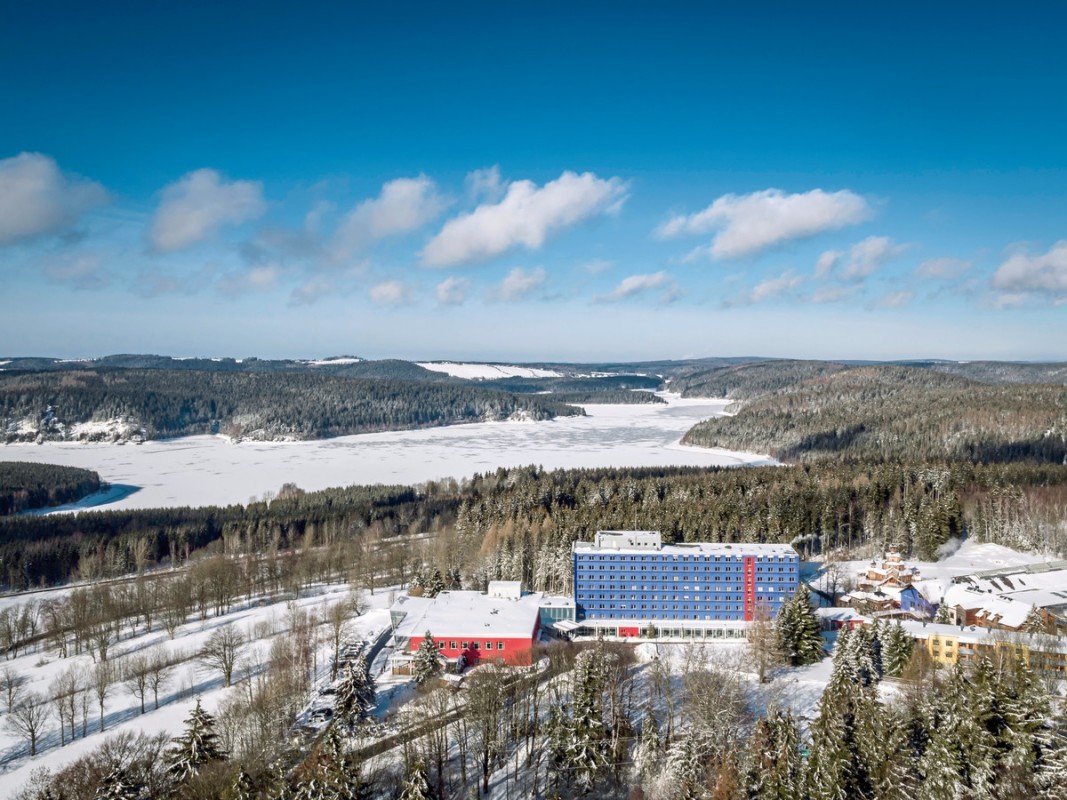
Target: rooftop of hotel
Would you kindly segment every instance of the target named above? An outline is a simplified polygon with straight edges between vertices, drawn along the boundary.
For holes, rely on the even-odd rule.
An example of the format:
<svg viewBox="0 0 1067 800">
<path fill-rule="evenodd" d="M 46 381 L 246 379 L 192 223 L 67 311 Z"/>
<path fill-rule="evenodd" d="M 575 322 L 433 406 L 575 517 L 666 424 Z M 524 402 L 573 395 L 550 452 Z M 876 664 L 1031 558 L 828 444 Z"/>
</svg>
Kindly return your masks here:
<svg viewBox="0 0 1067 800">
<path fill-rule="evenodd" d="M 750 543 L 662 543 L 662 533 L 654 531 L 598 531 L 594 542 L 575 542 L 573 548 L 575 553 L 606 553 L 639 554 L 657 553 L 668 556 L 703 555 L 742 557 L 746 555 L 775 556 L 797 558 L 798 554 L 790 545 Z"/>
</svg>

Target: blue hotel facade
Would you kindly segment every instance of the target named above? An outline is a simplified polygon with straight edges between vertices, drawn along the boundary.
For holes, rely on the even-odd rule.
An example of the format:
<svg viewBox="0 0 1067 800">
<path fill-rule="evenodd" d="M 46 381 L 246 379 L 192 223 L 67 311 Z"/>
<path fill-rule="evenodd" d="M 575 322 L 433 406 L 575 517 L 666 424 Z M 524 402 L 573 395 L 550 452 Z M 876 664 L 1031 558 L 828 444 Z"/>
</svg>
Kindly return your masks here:
<svg viewBox="0 0 1067 800">
<path fill-rule="evenodd" d="M 581 626 L 579 633 L 624 636 L 643 636 L 652 628 L 656 635 L 704 638 L 743 636 L 746 628 L 764 608 L 772 618 L 797 589 L 799 556 L 791 546 L 776 544 L 663 544 L 661 534 L 653 531 L 598 531 L 593 543 L 577 542 L 573 547 L 576 627 Z"/>
</svg>

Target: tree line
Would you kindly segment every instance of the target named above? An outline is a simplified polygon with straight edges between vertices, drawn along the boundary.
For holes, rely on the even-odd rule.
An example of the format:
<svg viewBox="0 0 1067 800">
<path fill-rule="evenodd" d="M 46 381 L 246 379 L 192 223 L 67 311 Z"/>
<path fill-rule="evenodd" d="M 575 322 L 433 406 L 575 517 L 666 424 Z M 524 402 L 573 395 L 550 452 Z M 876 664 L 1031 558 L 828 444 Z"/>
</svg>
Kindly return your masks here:
<svg viewBox="0 0 1067 800">
<path fill-rule="evenodd" d="M 101 482 L 98 474 L 93 471 L 72 467 L 16 461 L 12 462 L 0 462 L 0 516 L 74 502 L 101 489 Z"/>
<path fill-rule="evenodd" d="M 404 534 L 433 532 L 433 566 L 445 574 L 459 573 L 473 587 L 495 579 L 520 580 L 533 590 L 569 591 L 572 542 L 590 539 L 598 529 L 635 528 L 662 530 L 667 541 L 790 543 L 805 555 L 832 551 L 877 552 L 892 544 L 908 556 L 931 560 L 949 539 L 967 537 L 1045 553 L 1067 553 L 1067 466 L 1032 463 L 984 464 L 937 462 L 915 467 L 877 461 L 752 468 L 654 468 L 547 470 L 535 467 L 501 469 L 462 481 L 431 482 L 418 486 L 355 486 L 307 493 L 288 485 L 274 497 L 239 506 L 81 512 L 77 515 L 0 517 L 0 584 L 15 590 L 79 579 L 91 580 L 125 574 L 152 564 L 179 564 L 206 547 L 229 553 L 261 553 L 293 547 L 396 540 Z"/>
<path fill-rule="evenodd" d="M 501 420 L 517 415 L 536 420 L 583 414 L 581 410 L 541 395 L 518 395 L 460 383 L 350 378 L 307 372 L 292 373 L 274 372 L 260 373 L 126 369 L 0 374 L 0 419 L 6 420 L 6 440 L 63 439 L 75 423 L 116 419 L 125 421 L 130 431 L 149 439 L 220 432 L 235 437 L 312 439 L 385 430 L 409 429 L 478 421 Z M 27 428 L 18 423 L 27 419 L 34 423 Z"/>
</svg>

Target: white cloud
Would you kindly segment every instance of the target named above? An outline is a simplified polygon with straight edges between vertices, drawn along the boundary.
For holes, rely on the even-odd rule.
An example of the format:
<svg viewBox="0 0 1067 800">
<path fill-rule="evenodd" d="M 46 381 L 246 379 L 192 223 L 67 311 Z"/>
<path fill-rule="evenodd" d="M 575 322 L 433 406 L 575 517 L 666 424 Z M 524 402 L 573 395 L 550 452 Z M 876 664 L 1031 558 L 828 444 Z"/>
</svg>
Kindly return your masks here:
<svg viewBox="0 0 1067 800">
<path fill-rule="evenodd" d="M 498 203 L 484 203 L 472 211 L 448 221 L 422 252 L 422 264 L 434 267 L 443 267 L 489 259 L 519 245 L 538 250 L 549 235 L 601 213 L 611 213 L 617 210 L 626 197 L 626 184 L 619 178 L 601 179 L 592 173 L 577 174 L 569 171 L 540 187 L 528 179 L 509 184 L 505 196 Z"/>
<path fill-rule="evenodd" d="M 816 263 L 815 272 L 815 277 L 819 279 L 824 279 L 830 276 L 843 254 L 840 251 L 833 250 L 823 252 L 819 257 Z"/>
<path fill-rule="evenodd" d="M 546 271 L 541 267 L 528 271 L 517 267 L 512 269 L 504 279 L 497 286 L 490 290 L 489 299 L 505 302 L 513 302 L 524 298 L 543 285 L 546 279 Z"/>
<path fill-rule="evenodd" d="M 887 262 L 897 256 L 905 250 L 907 246 L 894 244 L 889 237 L 881 237 L 871 236 L 855 244 L 849 249 L 847 257 L 840 265 L 838 275 L 842 280 L 858 282 L 863 280 L 874 272 Z"/>
<path fill-rule="evenodd" d="M 101 257 L 94 254 L 64 252 L 50 259 L 42 268 L 42 272 L 48 280 L 54 283 L 68 284 L 77 289 L 92 290 L 103 289 L 112 283 L 113 276 L 104 269 Z"/>
<path fill-rule="evenodd" d="M 360 203 L 343 217 L 334 237 L 332 249 L 335 256 L 344 259 L 383 238 L 416 230 L 440 214 L 449 203 L 440 195 L 433 180 L 423 175 L 413 178 L 400 178 L 384 183 L 378 197 Z"/>
<path fill-rule="evenodd" d="M 1019 252 L 1012 255 L 999 266 L 992 278 L 992 284 L 995 289 L 1005 293 L 1011 304 L 1017 306 L 1020 294 L 1036 294 L 1045 295 L 1054 302 L 1067 298 L 1067 240 L 1062 240 L 1055 243 L 1046 253 L 1034 255 L 1026 252 Z"/>
<path fill-rule="evenodd" d="M 915 269 L 916 276 L 923 279 L 950 279 L 959 277 L 973 266 L 973 262 L 949 257 L 925 260 Z"/>
<path fill-rule="evenodd" d="M 454 276 L 450 276 L 436 285 L 436 296 L 438 304 L 444 306 L 449 306 L 462 305 L 466 299 L 470 283 L 468 279 Z"/>
<path fill-rule="evenodd" d="M 372 301 L 378 305 L 393 306 L 401 305 L 408 302 L 410 290 L 404 282 L 399 280 L 390 280 L 376 284 L 370 288 L 369 295 Z"/>
<path fill-rule="evenodd" d="M 274 288 L 285 271 L 278 265 L 269 264 L 255 266 L 244 272 L 231 274 L 223 277 L 219 283 L 219 292 L 231 297 L 238 297 L 252 292 L 265 291 Z"/>
<path fill-rule="evenodd" d="M 198 243 L 212 236 L 223 226 L 239 224 L 260 217 L 266 210 L 262 183 L 254 181 L 226 181 L 214 170 L 205 168 L 189 173 L 176 182 L 165 187 L 162 193 L 162 201 L 153 220 L 149 234 L 151 243 L 156 250 L 166 252 L 182 249 Z"/>
<path fill-rule="evenodd" d="M 694 214 L 676 216 L 659 227 L 656 232 L 660 238 L 672 238 L 687 234 L 702 234 L 717 230 L 709 249 L 711 258 L 728 259 L 751 255 L 788 241 L 803 238 L 865 222 L 871 217 L 871 211 L 865 199 L 849 190 L 830 192 L 817 189 L 805 193 L 787 194 L 777 189 L 768 189 L 745 195 L 728 194 L 718 198 L 707 208 Z"/>
<path fill-rule="evenodd" d="M 796 288 L 803 282 L 803 278 L 797 275 L 790 268 L 777 277 L 767 279 L 757 284 L 753 289 L 749 297 L 750 302 L 757 303 L 776 297 Z"/>
<path fill-rule="evenodd" d="M 590 275 L 597 275 L 611 269 L 614 265 L 613 261 L 605 259 L 595 259 L 581 265 L 581 268 Z"/>
<path fill-rule="evenodd" d="M 655 273 L 631 275 L 625 278 L 611 291 L 603 295 L 594 296 L 593 302 L 613 302 L 665 286 L 670 283 L 670 277 L 664 270 Z"/>
<path fill-rule="evenodd" d="M 901 290 L 887 295 L 883 297 L 874 304 L 881 308 L 899 308 L 908 304 L 914 298 L 914 292 L 910 290 Z"/>
<path fill-rule="evenodd" d="M 485 201 L 491 203 L 498 202 L 504 195 L 507 186 L 502 180 L 499 166 L 495 165 L 491 167 L 472 171 L 466 177 L 465 182 L 469 198 L 475 202 Z"/>
<path fill-rule="evenodd" d="M 829 286 L 820 288 L 813 292 L 810 299 L 813 304 L 825 304 L 837 302 L 847 299 L 856 293 L 858 286 L 845 287 L 839 286 Z"/>
<path fill-rule="evenodd" d="M 85 212 L 106 202 L 108 193 L 99 184 L 62 173 L 53 158 L 37 153 L 23 153 L 0 161 L 0 246 L 58 231 L 75 223 Z"/>
</svg>

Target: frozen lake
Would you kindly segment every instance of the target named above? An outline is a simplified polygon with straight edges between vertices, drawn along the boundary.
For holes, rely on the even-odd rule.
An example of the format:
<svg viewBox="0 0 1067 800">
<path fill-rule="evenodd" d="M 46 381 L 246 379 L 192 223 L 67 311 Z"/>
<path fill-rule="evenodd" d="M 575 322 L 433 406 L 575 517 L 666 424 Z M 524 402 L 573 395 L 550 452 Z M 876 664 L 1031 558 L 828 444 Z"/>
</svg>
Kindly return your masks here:
<svg viewBox="0 0 1067 800">
<path fill-rule="evenodd" d="M 687 400 L 664 393 L 669 405 L 586 405 L 587 417 L 564 418 L 545 422 L 482 423 L 421 430 L 357 435 L 319 441 L 288 443 L 243 442 L 236 445 L 221 437 L 202 436 L 132 445 L 57 443 L 0 446 L 0 460 L 52 463 L 93 469 L 117 489 L 91 504 L 110 509 L 245 503 L 290 482 L 306 490 L 356 484 L 410 484 L 448 477 L 460 478 L 505 467 L 537 464 L 547 468 L 653 466 L 733 466 L 777 463 L 767 456 L 683 446 L 679 440 L 696 421 L 721 415 L 729 401 L 705 399 Z"/>
</svg>

